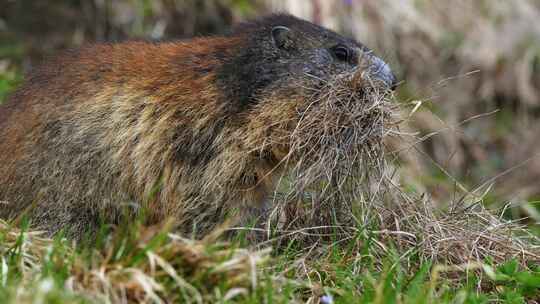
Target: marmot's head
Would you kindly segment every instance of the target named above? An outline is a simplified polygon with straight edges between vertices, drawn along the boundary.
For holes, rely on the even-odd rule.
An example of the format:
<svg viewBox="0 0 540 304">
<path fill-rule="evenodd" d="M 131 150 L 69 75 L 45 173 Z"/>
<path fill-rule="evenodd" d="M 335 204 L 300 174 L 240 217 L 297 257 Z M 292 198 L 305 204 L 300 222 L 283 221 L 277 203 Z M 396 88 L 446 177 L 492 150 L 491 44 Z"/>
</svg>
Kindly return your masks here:
<svg viewBox="0 0 540 304">
<path fill-rule="evenodd" d="M 389 98 L 396 85 L 396 78 L 387 64 L 361 43 L 309 22 L 287 15 L 271 15 L 258 21 L 241 24 L 232 34 L 243 42 L 236 56 L 226 61 L 218 77 L 219 83 L 228 94 L 229 100 L 240 103 L 241 117 L 245 119 L 244 146 L 258 157 L 275 159 L 294 168 L 299 176 L 307 176 L 302 183 L 310 183 L 321 178 L 332 179 L 339 175 L 355 175 L 350 172 L 358 167 L 365 167 L 368 158 L 378 161 L 381 142 L 392 113 Z"/>
<path fill-rule="evenodd" d="M 243 23 L 237 26 L 231 35 L 241 38 L 242 42 L 237 54 L 232 58 L 226 61 L 220 73 L 220 82 L 235 99 L 246 104 L 257 103 L 260 94 L 273 87 L 283 87 L 292 82 L 297 83 L 303 79 L 311 83 L 317 79 L 323 82 L 331 80 L 339 75 L 351 75 L 357 73 L 362 73 L 382 87 L 393 89 L 396 85 L 396 78 L 387 64 L 375 55 L 370 49 L 353 39 L 347 38 L 325 28 L 304 20 L 286 14 L 277 14 L 256 21 Z"/>
</svg>

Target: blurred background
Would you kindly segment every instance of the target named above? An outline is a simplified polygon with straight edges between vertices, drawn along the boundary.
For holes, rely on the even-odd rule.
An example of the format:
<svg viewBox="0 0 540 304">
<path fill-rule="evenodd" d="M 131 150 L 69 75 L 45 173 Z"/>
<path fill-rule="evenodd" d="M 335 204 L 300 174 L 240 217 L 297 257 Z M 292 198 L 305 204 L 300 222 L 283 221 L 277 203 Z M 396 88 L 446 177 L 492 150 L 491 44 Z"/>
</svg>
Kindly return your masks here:
<svg viewBox="0 0 540 304">
<path fill-rule="evenodd" d="M 54 1 L 0 0 L 0 103 L 20 82 L 24 74 L 44 58 L 64 49 L 98 41 L 119 41 L 130 38 L 156 39 L 176 39 L 202 35 L 223 33 L 235 22 L 277 11 L 285 11 L 331 28 L 341 33 L 353 36 L 373 49 L 389 63 L 403 82 L 398 91 L 408 121 L 401 129 L 406 134 L 399 140 L 389 140 L 389 149 L 399 162 L 401 180 L 412 191 L 428 193 L 435 201 L 445 204 L 457 201 L 464 192 L 478 189 L 479 195 L 493 185 L 481 201 L 492 209 L 504 209 L 505 216 L 515 219 L 527 218 L 524 222 L 538 229 L 540 216 L 540 0 L 432 0 L 200 0 L 58 0 Z"/>
</svg>

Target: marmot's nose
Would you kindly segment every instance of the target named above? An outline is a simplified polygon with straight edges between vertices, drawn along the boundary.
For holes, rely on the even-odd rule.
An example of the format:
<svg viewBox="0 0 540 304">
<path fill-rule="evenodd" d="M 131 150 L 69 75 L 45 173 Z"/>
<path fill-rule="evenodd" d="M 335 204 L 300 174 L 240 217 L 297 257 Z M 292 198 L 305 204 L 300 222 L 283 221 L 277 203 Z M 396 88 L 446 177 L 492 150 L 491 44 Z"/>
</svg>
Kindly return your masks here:
<svg viewBox="0 0 540 304">
<path fill-rule="evenodd" d="M 386 86 L 392 90 L 396 90 L 398 82 L 396 77 L 393 73 L 388 64 L 381 59 L 372 55 L 370 65 L 370 72 L 371 76 L 383 82 Z"/>
</svg>

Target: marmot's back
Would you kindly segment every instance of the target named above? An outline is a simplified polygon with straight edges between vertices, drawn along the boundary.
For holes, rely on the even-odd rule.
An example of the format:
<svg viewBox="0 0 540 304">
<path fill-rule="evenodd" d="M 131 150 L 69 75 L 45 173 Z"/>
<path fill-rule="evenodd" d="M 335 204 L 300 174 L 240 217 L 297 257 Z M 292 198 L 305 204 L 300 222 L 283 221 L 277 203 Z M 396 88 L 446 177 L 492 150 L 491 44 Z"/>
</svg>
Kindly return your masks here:
<svg viewBox="0 0 540 304">
<path fill-rule="evenodd" d="M 30 75 L 23 86 L 0 108 L 0 167 L 4 171 L 0 175 L 0 197 L 9 203 L 9 208 L 2 208 L 0 215 L 4 217 L 17 215 L 25 209 L 36 199 L 42 200 L 44 190 L 52 200 L 42 208 L 55 209 L 56 200 L 66 200 L 66 196 L 70 196 L 69 203 L 81 209 L 78 200 L 98 211 L 99 207 L 88 201 L 119 199 L 118 194 L 112 194 L 102 197 L 106 192 L 116 192 L 118 180 L 113 182 L 111 174 L 117 177 L 139 170 L 154 159 L 141 160 L 137 170 L 128 160 L 125 164 L 114 163 L 113 157 L 120 161 L 130 150 L 140 146 L 142 137 L 159 135 L 151 146 L 154 151 L 164 150 L 168 142 L 159 143 L 159 139 L 176 125 L 162 119 L 150 122 L 151 116 L 174 106 L 176 114 L 186 113 L 182 119 L 193 119 L 193 112 L 202 110 L 206 103 L 217 103 L 216 98 L 206 98 L 216 93 L 214 84 L 215 72 L 218 61 L 211 54 L 217 49 L 233 50 L 232 39 L 200 39 L 187 42 L 160 44 L 130 42 L 113 45 L 93 45 L 63 54 L 39 68 Z M 134 194 L 126 193 L 120 199 L 128 198 Z M 203 117 L 212 113 L 198 113 Z M 60 225 L 64 219 L 56 219 Z M 132 181 L 123 180 L 127 185 Z"/>
<path fill-rule="evenodd" d="M 197 39 L 166 43 L 131 42 L 88 46 L 78 51 L 67 52 L 34 71 L 22 86 L 0 109 L 0 199 L 8 204 L 0 212 L 0 216 L 12 218 L 26 212 L 36 225 L 53 232 L 66 228 L 75 235 L 92 228 L 100 217 L 113 222 L 125 211 L 136 212 L 141 208 L 149 209 L 151 221 L 173 215 L 186 230 L 206 231 L 233 209 L 241 205 L 250 215 L 266 208 L 268 194 L 273 191 L 277 174 L 283 171 L 290 148 L 286 138 L 299 119 L 299 110 L 306 108 L 309 95 L 302 83 L 320 87 L 340 74 L 356 74 L 364 68 L 360 62 L 368 57 L 368 68 L 378 67 L 374 75 L 390 86 L 393 77 L 383 62 L 371 55 L 363 55 L 367 49 L 356 42 L 310 23 L 285 15 L 274 15 L 258 21 L 242 25 L 229 36 Z"/>
</svg>

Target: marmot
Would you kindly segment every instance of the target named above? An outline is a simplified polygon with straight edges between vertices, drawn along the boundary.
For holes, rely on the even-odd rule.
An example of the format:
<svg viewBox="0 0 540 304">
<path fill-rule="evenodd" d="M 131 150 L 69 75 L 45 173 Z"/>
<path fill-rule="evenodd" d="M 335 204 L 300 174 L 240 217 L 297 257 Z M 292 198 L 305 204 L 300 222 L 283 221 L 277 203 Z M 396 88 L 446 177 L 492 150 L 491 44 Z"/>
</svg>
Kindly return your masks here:
<svg viewBox="0 0 540 304">
<path fill-rule="evenodd" d="M 136 211 L 143 207 L 149 211 L 149 221 L 158 221 L 166 217 L 174 217 L 182 231 L 204 234 L 231 213 L 240 213 L 243 222 L 268 209 L 268 201 L 281 174 L 292 167 L 307 168 L 297 165 L 300 160 L 307 162 L 315 157 L 311 152 L 329 140 L 341 144 L 335 150 L 340 153 L 359 143 L 359 137 L 367 137 L 374 126 L 366 126 L 361 117 L 350 114 L 356 105 L 333 105 L 321 117 L 321 100 L 335 84 L 335 79 L 349 79 L 348 94 L 365 94 L 367 87 L 390 91 L 397 82 L 387 64 L 360 43 L 322 27 L 286 14 L 275 14 L 238 25 L 228 35 L 167 42 L 146 42 L 132 41 L 110 44 L 95 44 L 65 53 L 37 68 L 27 76 L 25 82 L 0 108 L 0 218 L 12 218 L 27 214 L 35 227 L 54 233 L 64 229 L 75 238 L 95 228 L 101 218 L 114 223 L 123 213 L 122 208 L 127 206 Z M 326 121 L 335 122 L 333 135 L 341 138 L 311 138 L 329 127 L 316 124 Z M 312 124 L 301 129 L 302 121 Z"/>
</svg>

